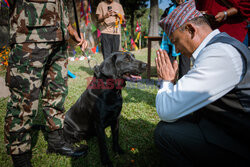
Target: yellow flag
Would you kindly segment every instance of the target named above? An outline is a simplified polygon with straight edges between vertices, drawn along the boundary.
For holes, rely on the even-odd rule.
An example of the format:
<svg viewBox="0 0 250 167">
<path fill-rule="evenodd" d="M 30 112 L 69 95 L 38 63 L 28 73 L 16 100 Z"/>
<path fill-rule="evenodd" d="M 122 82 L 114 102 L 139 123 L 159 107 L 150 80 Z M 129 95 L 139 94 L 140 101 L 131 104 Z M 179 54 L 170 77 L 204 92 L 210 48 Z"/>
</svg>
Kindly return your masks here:
<svg viewBox="0 0 250 167">
<path fill-rule="evenodd" d="M 140 37 L 140 33 L 141 33 L 140 31 L 137 35 L 137 37 L 135 41 L 135 43 L 137 43 Z"/>
</svg>

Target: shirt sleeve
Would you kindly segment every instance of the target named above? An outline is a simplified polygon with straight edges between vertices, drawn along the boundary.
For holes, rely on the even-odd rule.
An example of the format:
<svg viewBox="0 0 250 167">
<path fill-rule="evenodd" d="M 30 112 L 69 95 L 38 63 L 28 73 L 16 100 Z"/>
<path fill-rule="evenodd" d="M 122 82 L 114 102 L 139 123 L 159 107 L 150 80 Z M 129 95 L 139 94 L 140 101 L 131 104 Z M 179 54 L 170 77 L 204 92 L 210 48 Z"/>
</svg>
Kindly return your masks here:
<svg viewBox="0 0 250 167">
<path fill-rule="evenodd" d="M 99 15 L 103 16 L 102 4 L 100 3 L 99 3 L 96 10 L 96 14 Z"/>
<path fill-rule="evenodd" d="M 157 94 L 156 99 L 156 109 L 159 116 L 161 120 L 168 122 L 172 122 L 193 112 L 218 99 L 227 93 L 234 88 L 236 84 L 240 83 L 243 67 L 242 69 L 243 64 L 241 56 L 237 50 L 230 45 L 218 43 L 215 45 L 211 45 L 206 48 L 202 52 L 195 61 L 193 68 L 174 85 L 167 81 L 163 81 Z"/>
<path fill-rule="evenodd" d="M 125 15 L 122 5 L 120 5 L 120 9 L 119 13 L 124 16 Z"/>
</svg>

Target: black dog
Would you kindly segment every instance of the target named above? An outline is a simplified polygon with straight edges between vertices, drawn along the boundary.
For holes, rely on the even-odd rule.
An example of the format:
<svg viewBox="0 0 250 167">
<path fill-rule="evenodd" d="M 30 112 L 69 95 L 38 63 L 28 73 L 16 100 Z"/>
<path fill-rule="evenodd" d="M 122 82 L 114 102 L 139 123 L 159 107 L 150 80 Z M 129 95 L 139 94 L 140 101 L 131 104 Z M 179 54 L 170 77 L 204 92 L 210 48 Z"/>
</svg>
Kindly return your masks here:
<svg viewBox="0 0 250 167">
<path fill-rule="evenodd" d="M 146 64 L 142 62 L 135 59 L 134 55 L 128 52 L 116 52 L 109 57 L 104 60 L 100 66 L 95 66 L 94 71 L 94 77 L 88 87 L 73 106 L 67 112 L 65 116 L 64 134 L 67 141 L 72 142 L 77 142 L 83 139 L 87 139 L 92 136 L 97 136 L 100 150 L 101 161 L 103 165 L 111 167 L 113 166 L 109 158 L 106 145 L 105 138 L 106 136 L 104 131 L 106 127 L 111 126 L 112 135 L 113 143 L 113 150 L 119 154 L 123 154 L 123 151 L 119 145 L 118 142 L 119 122 L 119 118 L 122 107 L 123 100 L 122 97 L 121 90 L 125 85 L 125 81 L 128 79 L 134 79 L 133 75 L 138 75 L 145 71 L 146 67 Z"/>
</svg>

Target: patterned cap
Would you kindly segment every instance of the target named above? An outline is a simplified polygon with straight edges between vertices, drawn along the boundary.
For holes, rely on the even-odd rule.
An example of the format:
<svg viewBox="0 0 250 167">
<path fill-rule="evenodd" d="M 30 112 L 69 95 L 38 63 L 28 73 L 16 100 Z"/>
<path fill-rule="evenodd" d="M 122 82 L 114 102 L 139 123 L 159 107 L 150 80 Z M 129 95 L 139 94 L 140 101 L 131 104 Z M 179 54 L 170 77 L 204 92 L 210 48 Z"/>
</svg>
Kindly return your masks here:
<svg viewBox="0 0 250 167">
<path fill-rule="evenodd" d="M 184 3 L 175 8 L 171 13 L 160 21 L 159 24 L 166 33 L 168 37 L 169 35 L 185 23 L 190 20 L 196 17 L 203 16 L 196 8 L 194 0 L 190 0 L 190 1 Z"/>
</svg>

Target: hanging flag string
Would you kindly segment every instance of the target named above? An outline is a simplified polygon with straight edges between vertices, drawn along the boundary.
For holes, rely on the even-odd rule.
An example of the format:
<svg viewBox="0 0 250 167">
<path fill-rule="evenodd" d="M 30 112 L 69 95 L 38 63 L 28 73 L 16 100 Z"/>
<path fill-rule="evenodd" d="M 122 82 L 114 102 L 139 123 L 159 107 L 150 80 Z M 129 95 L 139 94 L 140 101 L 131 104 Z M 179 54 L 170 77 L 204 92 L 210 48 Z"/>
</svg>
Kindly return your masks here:
<svg viewBox="0 0 250 167">
<path fill-rule="evenodd" d="M 85 13 L 83 0 L 81 0 L 81 5 L 80 14 L 80 18 L 81 18 L 86 15 Z"/>
<path fill-rule="evenodd" d="M 5 3 L 9 9 L 10 6 L 8 2 L 8 0 L 3 0 L 4 3 L 5 1 Z M 2 2 L 2 0 L 0 0 L 1 1 L 0 5 L 2 5 L 0 7 L 2 7 L 3 3 Z M 5 5 L 5 7 L 6 7 L 6 6 Z"/>
</svg>

